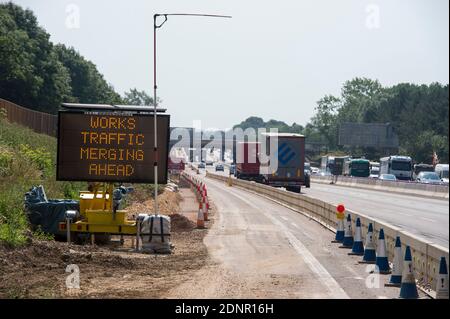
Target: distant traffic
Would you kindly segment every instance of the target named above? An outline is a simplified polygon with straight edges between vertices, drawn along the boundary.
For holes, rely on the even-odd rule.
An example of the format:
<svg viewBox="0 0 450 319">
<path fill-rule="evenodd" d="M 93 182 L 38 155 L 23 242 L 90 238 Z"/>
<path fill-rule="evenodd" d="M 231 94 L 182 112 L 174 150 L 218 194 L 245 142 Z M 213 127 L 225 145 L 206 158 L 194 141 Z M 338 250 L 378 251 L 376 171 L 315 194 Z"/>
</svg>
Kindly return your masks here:
<svg viewBox="0 0 450 319">
<path fill-rule="evenodd" d="M 324 176 L 328 175 L 375 178 L 383 180 L 402 181 L 409 181 L 430 184 L 449 185 L 449 164 L 438 164 L 434 166 L 429 164 L 415 164 L 412 158 L 408 156 L 403 156 L 394 155 L 381 158 L 379 162 L 373 162 L 363 158 L 352 158 L 349 156 L 322 156 L 320 168 L 311 167 L 310 175 L 320 175 Z"/>
</svg>

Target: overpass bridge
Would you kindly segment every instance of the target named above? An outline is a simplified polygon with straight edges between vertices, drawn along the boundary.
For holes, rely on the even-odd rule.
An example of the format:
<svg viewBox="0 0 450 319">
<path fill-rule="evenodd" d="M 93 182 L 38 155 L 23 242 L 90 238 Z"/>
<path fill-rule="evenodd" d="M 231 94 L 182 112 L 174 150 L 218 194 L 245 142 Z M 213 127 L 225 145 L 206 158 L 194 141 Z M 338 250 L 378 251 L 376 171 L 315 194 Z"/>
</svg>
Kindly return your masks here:
<svg viewBox="0 0 450 319">
<path fill-rule="evenodd" d="M 225 160 L 224 156 L 226 151 L 232 151 L 232 158 L 236 159 L 236 142 L 240 142 L 244 140 L 235 135 L 224 131 L 218 131 L 207 133 L 195 130 L 190 127 L 171 127 L 170 130 L 169 153 L 174 146 L 184 149 L 189 156 L 189 161 L 193 162 L 196 155 L 200 158 L 200 161 L 206 157 L 205 154 L 210 148 L 220 149 L 221 162 Z M 305 149 L 306 155 L 313 155 L 318 154 L 323 150 L 324 145 L 320 143 L 305 141 Z"/>
</svg>

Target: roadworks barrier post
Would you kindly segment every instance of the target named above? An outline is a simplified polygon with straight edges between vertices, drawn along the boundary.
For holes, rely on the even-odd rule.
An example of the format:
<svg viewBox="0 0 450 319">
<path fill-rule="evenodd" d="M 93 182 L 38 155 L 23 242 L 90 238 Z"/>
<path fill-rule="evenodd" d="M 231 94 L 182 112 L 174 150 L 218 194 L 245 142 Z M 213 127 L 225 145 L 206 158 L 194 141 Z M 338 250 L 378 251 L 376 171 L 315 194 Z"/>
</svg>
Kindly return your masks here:
<svg viewBox="0 0 450 319">
<path fill-rule="evenodd" d="M 402 255 L 403 257 L 402 250 L 400 236 L 397 236 L 396 239 L 394 250 L 394 257 L 392 267 L 392 272 L 389 283 L 385 284 L 386 287 L 400 287 L 401 285 L 402 278 L 403 264 Z"/>
<path fill-rule="evenodd" d="M 206 184 L 204 183 L 202 183 L 202 188 L 203 196 L 207 196 L 207 191 Z"/>
<path fill-rule="evenodd" d="M 361 263 L 372 264 L 375 264 L 376 260 L 376 254 L 374 242 L 373 237 L 373 227 L 372 223 L 369 223 L 368 230 L 366 237 L 364 254 L 363 256 L 363 260 L 359 262 Z"/>
<path fill-rule="evenodd" d="M 339 247 L 341 248 L 352 248 L 353 244 L 352 226 L 351 221 L 351 215 L 349 212 L 347 215 L 345 226 L 345 232 L 344 234 L 343 245 Z"/>
<path fill-rule="evenodd" d="M 208 212 L 206 200 L 206 196 L 203 195 L 202 197 L 202 201 L 201 206 L 202 204 L 202 209 L 204 217 L 204 220 L 207 221 L 209 220 L 208 216 Z"/>
<path fill-rule="evenodd" d="M 71 218 L 67 217 L 66 218 L 66 225 L 67 239 L 67 243 L 70 244 L 71 242 L 71 230 L 70 232 L 71 224 Z"/>
<path fill-rule="evenodd" d="M 436 299 L 449 299 L 449 281 L 447 267 L 446 261 L 445 257 L 441 257 L 440 262 L 440 266 L 439 275 L 437 276 L 436 291 Z"/>
<path fill-rule="evenodd" d="M 197 219 L 197 228 L 201 229 L 205 228 L 205 223 L 202 204 L 200 201 L 199 206 L 199 207 Z"/>
<path fill-rule="evenodd" d="M 381 228 L 379 232 L 379 235 L 377 249 L 376 264 L 378 267 L 380 275 L 381 274 L 387 274 L 391 273 L 389 265 L 388 256 L 387 256 L 385 239 L 384 232 L 383 228 Z"/>
<path fill-rule="evenodd" d="M 413 270 L 413 265 L 411 253 L 410 246 L 406 246 L 406 248 L 403 267 L 402 278 L 400 293 L 400 298 L 405 299 L 416 299 L 419 297 L 418 294 L 416 283 Z"/>
<path fill-rule="evenodd" d="M 339 204 L 336 208 L 337 225 L 336 235 L 334 241 L 331 242 L 336 243 L 342 243 L 344 239 L 345 234 L 345 230 L 344 223 L 345 216 L 344 211 L 345 213 L 345 208 L 343 204 Z"/>
<path fill-rule="evenodd" d="M 348 254 L 351 255 L 357 255 L 361 256 L 364 255 L 364 248 L 362 240 L 362 236 L 361 223 L 359 216 L 356 220 L 356 224 L 355 235 L 352 250 L 353 251 Z"/>
<path fill-rule="evenodd" d="M 337 225 L 337 229 L 335 239 L 333 242 L 336 243 L 342 243 L 343 241 L 345 232 L 344 227 L 344 222 L 342 219 L 338 219 Z"/>
</svg>

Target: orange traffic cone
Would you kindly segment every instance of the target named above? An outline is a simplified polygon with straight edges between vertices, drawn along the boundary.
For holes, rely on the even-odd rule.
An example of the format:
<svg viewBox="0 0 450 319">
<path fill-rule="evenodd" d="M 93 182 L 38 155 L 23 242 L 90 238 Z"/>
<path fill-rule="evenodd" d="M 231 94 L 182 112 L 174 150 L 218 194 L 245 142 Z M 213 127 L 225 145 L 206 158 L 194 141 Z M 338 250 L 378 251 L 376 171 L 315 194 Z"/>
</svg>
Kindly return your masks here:
<svg viewBox="0 0 450 319">
<path fill-rule="evenodd" d="M 205 228 L 204 217 L 202 205 L 202 203 L 199 203 L 199 207 L 197 221 L 197 228 L 201 228 L 199 229 Z"/>
</svg>

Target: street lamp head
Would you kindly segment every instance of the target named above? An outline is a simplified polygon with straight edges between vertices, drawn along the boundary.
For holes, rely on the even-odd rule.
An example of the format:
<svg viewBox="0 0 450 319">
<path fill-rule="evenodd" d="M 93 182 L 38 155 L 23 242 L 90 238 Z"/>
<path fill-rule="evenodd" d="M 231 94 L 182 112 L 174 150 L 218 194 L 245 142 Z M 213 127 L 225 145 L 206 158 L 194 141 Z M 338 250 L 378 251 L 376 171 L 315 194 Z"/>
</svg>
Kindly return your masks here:
<svg viewBox="0 0 450 319">
<path fill-rule="evenodd" d="M 223 18 L 232 18 L 232 16 L 224 15 L 204 14 L 183 13 L 176 13 L 160 14 L 156 13 L 158 14 L 154 14 L 154 26 L 155 28 L 159 28 L 167 21 L 167 17 L 170 16 L 193 16 L 204 17 Z M 162 16 L 164 17 L 164 21 L 158 25 L 156 22 L 157 18 L 159 17 Z"/>
</svg>

